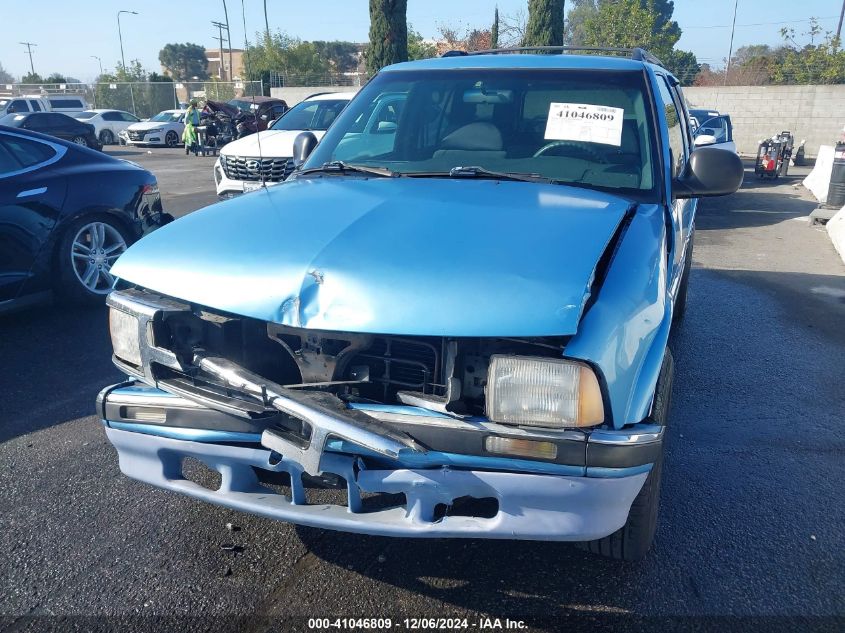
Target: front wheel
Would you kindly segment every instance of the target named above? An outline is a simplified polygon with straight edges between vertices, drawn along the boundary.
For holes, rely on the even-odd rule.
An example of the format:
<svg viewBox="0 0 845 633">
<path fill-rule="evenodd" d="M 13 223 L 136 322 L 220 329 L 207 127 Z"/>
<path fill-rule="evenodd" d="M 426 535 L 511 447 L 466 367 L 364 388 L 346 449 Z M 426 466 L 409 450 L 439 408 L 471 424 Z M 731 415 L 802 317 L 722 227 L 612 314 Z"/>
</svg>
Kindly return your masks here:
<svg viewBox="0 0 845 633">
<path fill-rule="evenodd" d="M 102 302 L 104 296 L 110 292 L 115 281 L 110 272 L 112 265 L 122 253 L 126 251 L 131 241 L 130 235 L 116 220 L 103 216 L 76 219 L 68 228 L 59 244 L 57 255 L 59 293 L 71 302 L 80 303 L 95 303 Z"/>
<path fill-rule="evenodd" d="M 617 560 L 634 561 L 643 559 L 652 545 L 657 525 L 663 458 L 662 450 L 653 465 L 640 492 L 632 503 L 627 520 L 623 527 L 607 537 L 577 544 L 584 550 Z M 667 423 L 670 404 L 674 369 L 674 361 L 670 350 L 667 346 L 664 356 L 656 387 L 651 417 L 657 425 L 663 426 Z"/>
<path fill-rule="evenodd" d="M 115 142 L 113 133 L 109 130 L 104 130 L 100 133 L 99 140 L 104 146 L 113 144 Z"/>
<path fill-rule="evenodd" d="M 72 142 L 79 145 L 84 147 L 88 147 L 89 145 L 88 141 L 87 140 L 84 136 L 77 136 L 73 137 Z"/>
<path fill-rule="evenodd" d="M 177 132 L 170 130 L 172 131 L 168 131 L 165 137 L 165 143 L 167 147 L 174 148 L 178 146 L 179 142 L 179 138 Z"/>
</svg>

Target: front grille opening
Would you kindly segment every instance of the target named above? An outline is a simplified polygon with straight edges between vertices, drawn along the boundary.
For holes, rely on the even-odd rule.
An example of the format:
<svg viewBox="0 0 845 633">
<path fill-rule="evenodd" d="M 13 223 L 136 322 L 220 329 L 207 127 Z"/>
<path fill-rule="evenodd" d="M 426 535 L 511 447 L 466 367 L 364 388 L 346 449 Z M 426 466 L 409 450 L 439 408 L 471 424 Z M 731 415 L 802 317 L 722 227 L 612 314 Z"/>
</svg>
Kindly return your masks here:
<svg viewBox="0 0 845 633">
<path fill-rule="evenodd" d="M 406 497 L 404 493 L 377 493 L 361 492 L 362 509 L 362 513 L 376 512 L 398 507 L 406 507 L 407 503 Z"/>
<path fill-rule="evenodd" d="M 186 457 L 182 459 L 181 470 L 183 478 L 199 485 L 211 491 L 218 491 L 222 483 L 222 475 L 198 459 L 191 457 Z"/>
<path fill-rule="evenodd" d="M 463 496 L 454 499 L 450 505 L 444 504 L 436 504 L 434 511 L 434 520 L 438 521 L 448 517 L 469 517 L 490 519 L 495 517 L 499 511 L 499 503 L 497 498 L 493 497 L 477 498 L 469 496 Z"/>
<path fill-rule="evenodd" d="M 363 366 L 368 367 L 370 385 L 362 387 L 363 395 L 387 402 L 393 401 L 397 391 L 411 391 L 440 396 L 446 392 L 441 379 L 442 342 L 419 339 L 410 339 L 377 337 L 367 349 L 357 353 L 347 364 L 347 374 Z"/>
<path fill-rule="evenodd" d="M 320 477 L 315 477 L 305 474 L 301 476 L 306 498 L 306 503 L 310 505 L 338 505 L 344 507 L 348 507 L 348 492 L 346 480 L 342 477 L 329 473 L 325 473 Z"/>
<path fill-rule="evenodd" d="M 285 471 L 268 471 L 260 468 L 252 467 L 262 487 L 273 493 L 283 496 L 289 501 L 292 499 L 290 474 Z"/>
</svg>

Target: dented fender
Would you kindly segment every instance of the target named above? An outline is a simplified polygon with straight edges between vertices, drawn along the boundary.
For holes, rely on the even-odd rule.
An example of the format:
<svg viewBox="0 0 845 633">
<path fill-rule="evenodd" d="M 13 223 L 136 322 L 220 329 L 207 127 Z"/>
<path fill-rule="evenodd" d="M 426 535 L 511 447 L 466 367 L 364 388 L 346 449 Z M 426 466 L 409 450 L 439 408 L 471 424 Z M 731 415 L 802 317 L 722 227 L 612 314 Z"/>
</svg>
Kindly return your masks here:
<svg viewBox="0 0 845 633">
<path fill-rule="evenodd" d="M 587 361 L 600 368 L 605 383 L 614 428 L 638 422 L 647 416 L 671 326 L 672 304 L 668 291 L 667 234 L 663 209 L 657 205 L 640 205 L 621 237 L 595 301 L 583 317 L 576 334 L 566 346 L 566 356 Z"/>
</svg>

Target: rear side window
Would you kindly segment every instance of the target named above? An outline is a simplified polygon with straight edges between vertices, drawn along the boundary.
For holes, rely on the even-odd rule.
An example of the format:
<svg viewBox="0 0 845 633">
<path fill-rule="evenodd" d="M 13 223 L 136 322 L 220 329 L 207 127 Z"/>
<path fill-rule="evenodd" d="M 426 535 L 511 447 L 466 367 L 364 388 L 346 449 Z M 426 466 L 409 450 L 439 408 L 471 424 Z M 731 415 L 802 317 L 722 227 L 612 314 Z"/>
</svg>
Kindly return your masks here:
<svg viewBox="0 0 845 633">
<path fill-rule="evenodd" d="M 123 116 L 118 112 L 107 112 L 102 114 L 102 118 L 107 121 L 121 121 Z"/>
<path fill-rule="evenodd" d="M 35 141 L 18 137 L 3 135 L 0 139 L 0 175 L 9 173 L 37 165 L 51 159 L 56 153 L 54 149 L 48 145 Z"/>
<path fill-rule="evenodd" d="M 29 102 L 33 111 L 38 112 L 42 111 L 42 109 L 39 103 L 35 100 L 30 100 Z"/>
</svg>

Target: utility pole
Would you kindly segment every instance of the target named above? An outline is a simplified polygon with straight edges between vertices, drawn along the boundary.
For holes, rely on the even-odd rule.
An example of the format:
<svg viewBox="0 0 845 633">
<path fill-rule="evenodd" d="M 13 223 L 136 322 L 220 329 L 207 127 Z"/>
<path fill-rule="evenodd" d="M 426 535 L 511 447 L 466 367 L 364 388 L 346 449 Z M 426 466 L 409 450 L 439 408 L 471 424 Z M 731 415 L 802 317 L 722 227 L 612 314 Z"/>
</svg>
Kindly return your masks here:
<svg viewBox="0 0 845 633">
<path fill-rule="evenodd" d="M 230 80 L 233 78 L 234 74 L 232 55 L 231 38 L 226 0 L 223 0 L 224 13 L 227 33 L 228 40 L 229 66 L 229 76 Z"/>
<path fill-rule="evenodd" d="M 19 43 L 27 47 L 30 61 L 31 70 L 31 74 L 35 74 L 32 56 L 31 46 L 37 46 L 37 44 L 29 42 L 21 42 Z"/>
<path fill-rule="evenodd" d="M 219 52 L 220 56 L 219 61 L 219 70 L 218 75 L 221 80 L 225 79 L 223 58 L 224 54 L 223 43 L 225 39 L 228 43 L 228 39 L 223 37 L 222 30 L 227 26 L 220 22 L 212 21 L 212 25 L 218 28 L 219 33 L 217 38 L 219 43 Z M 231 71 L 230 73 L 230 79 L 231 77 Z"/>
<path fill-rule="evenodd" d="M 843 0 L 843 3 L 838 23 L 837 32 L 837 36 L 839 40 L 839 45 L 842 49 L 842 34 L 843 18 L 845 18 L 845 0 Z"/>
<path fill-rule="evenodd" d="M 727 61 L 724 83 L 723 85 L 727 85 L 729 74 L 731 62 L 733 46 L 735 29 L 736 18 L 737 12 L 738 0 L 735 0 L 735 5 L 733 14 L 733 18 L 730 41 L 729 53 Z"/>
</svg>

